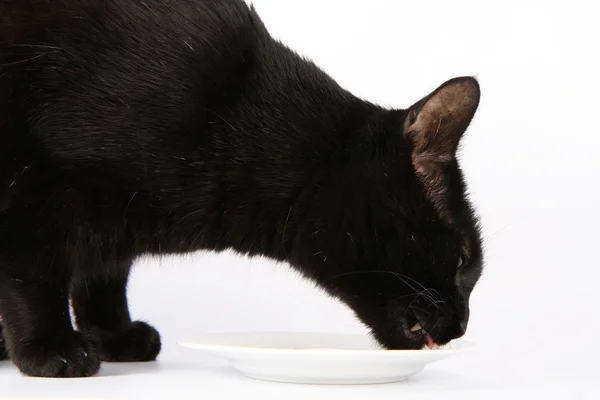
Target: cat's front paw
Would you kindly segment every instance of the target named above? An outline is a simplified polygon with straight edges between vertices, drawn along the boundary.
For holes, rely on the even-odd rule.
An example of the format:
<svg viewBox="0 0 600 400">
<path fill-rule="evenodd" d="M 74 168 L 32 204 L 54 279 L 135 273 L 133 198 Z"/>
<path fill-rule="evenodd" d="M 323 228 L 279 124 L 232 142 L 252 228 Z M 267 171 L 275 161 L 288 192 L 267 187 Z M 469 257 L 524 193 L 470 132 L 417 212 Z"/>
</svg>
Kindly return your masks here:
<svg viewBox="0 0 600 400">
<path fill-rule="evenodd" d="M 23 374 L 35 377 L 87 377 L 95 375 L 100 367 L 100 360 L 98 356 L 96 343 L 89 336 L 76 332 L 66 332 L 42 339 L 35 339 L 26 343 L 20 343 L 15 346 L 11 355 L 14 363 Z"/>
<path fill-rule="evenodd" d="M 142 362 L 155 360 L 161 349 L 161 341 L 160 336 L 157 330 L 144 322 L 137 321 L 130 324 L 127 328 L 114 332 L 104 332 L 100 333 L 101 346 L 100 349 L 100 357 L 102 361 L 119 362 Z"/>
</svg>

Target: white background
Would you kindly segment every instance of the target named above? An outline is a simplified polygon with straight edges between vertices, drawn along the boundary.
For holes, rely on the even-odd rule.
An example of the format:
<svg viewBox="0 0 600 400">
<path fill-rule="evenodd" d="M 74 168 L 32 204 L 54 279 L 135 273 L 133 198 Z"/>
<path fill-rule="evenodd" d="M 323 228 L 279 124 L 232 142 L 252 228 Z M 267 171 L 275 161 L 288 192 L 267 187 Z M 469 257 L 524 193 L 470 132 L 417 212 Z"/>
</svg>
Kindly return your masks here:
<svg viewBox="0 0 600 400">
<path fill-rule="evenodd" d="M 472 298 L 472 315 L 467 338 L 477 344 L 477 352 L 433 365 L 407 383 L 362 387 L 316 387 L 266 383 L 244 379 L 192 350 L 180 348 L 175 340 L 202 332 L 265 330 L 360 332 L 364 330 L 348 310 L 290 272 L 287 267 L 259 259 L 249 260 L 229 254 L 194 254 L 187 257 L 139 260 L 129 289 L 133 316 L 150 321 L 162 332 L 164 349 L 159 362 L 145 365 L 104 365 L 100 377 L 83 380 L 43 380 L 22 378 L 10 363 L 0 363 L 0 395 L 125 397 L 220 398 L 231 395 L 331 399 L 340 394 L 352 398 L 449 398 L 501 398 L 545 393 L 546 398 L 597 398 L 600 389 L 595 382 L 598 371 L 600 317 L 597 313 L 600 266 L 597 257 L 600 235 L 598 182 L 600 134 L 598 112 L 599 30 L 592 2 L 520 2 L 372 0 L 257 0 L 253 1 L 272 34 L 317 63 L 345 87 L 361 97 L 388 106 L 407 107 L 447 79 L 459 75 L 477 75 L 482 88 L 481 107 L 462 145 L 461 160 L 474 202 L 483 220 L 487 260 L 486 271 Z"/>
</svg>

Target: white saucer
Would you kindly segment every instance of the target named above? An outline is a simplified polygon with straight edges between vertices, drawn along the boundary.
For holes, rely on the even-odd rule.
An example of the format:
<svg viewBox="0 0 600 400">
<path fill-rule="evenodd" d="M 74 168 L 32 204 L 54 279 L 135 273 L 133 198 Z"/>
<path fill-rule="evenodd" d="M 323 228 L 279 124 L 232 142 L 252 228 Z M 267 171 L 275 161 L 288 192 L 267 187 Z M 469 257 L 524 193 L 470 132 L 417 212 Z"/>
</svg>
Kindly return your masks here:
<svg viewBox="0 0 600 400">
<path fill-rule="evenodd" d="M 435 350 L 382 350 L 370 336 L 361 335 L 279 332 L 254 332 L 252 333 L 228 333 L 203 335 L 192 340 L 183 340 L 178 343 L 182 346 L 200 350 L 210 354 L 226 358 L 234 368 L 248 377 L 261 380 L 292 383 L 319 384 L 367 384 L 396 382 L 405 380 L 424 369 L 427 364 L 458 354 L 471 347 L 467 343 L 459 341 Z"/>
</svg>

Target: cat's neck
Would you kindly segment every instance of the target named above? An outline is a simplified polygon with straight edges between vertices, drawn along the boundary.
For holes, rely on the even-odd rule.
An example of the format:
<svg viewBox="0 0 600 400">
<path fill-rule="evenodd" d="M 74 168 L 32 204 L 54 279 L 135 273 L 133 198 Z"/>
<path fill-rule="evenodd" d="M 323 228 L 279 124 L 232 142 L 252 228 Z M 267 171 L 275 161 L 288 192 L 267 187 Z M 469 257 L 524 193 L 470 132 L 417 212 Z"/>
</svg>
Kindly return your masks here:
<svg viewBox="0 0 600 400">
<path fill-rule="evenodd" d="M 205 248 L 219 250 L 231 249 L 248 255 L 266 255 L 277 260 L 309 265 L 313 260 L 298 259 L 298 254 L 316 253 L 315 259 L 322 263 L 327 261 L 327 255 L 319 255 L 319 243 L 335 221 L 341 208 L 346 207 L 345 198 L 351 195 L 353 177 L 348 165 L 368 134 L 369 122 L 384 110 L 357 98 L 339 86 L 328 76 L 312 64 L 305 61 L 277 43 L 270 43 L 274 47 L 255 54 L 257 58 L 235 89 L 237 94 L 230 97 L 229 102 L 209 111 L 208 130 L 202 133 L 210 138 L 181 165 L 186 165 L 192 179 L 181 184 L 187 191 L 180 199 L 179 207 L 171 211 L 170 219 L 180 224 L 164 230 L 179 229 L 194 232 L 193 241 L 188 243 L 190 250 Z M 273 50 L 279 52 L 279 57 L 268 57 Z M 323 210 L 325 204 L 336 209 Z"/>
</svg>

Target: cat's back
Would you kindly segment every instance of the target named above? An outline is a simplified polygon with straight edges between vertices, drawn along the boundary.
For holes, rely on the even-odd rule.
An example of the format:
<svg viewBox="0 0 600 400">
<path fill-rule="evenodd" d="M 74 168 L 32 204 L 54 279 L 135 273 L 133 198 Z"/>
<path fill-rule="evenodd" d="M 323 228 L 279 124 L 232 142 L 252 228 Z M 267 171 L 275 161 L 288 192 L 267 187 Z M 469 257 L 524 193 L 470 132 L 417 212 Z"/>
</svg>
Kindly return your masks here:
<svg viewBox="0 0 600 400">
<path fill-rule="evenodd" d="M 126 53 L 137 54 L 139 58 L 149 54 L 173 57 L 187 53 L 185 48 L 197 48 L 197 53 L 205 52 L 207 58 L 255 30 L 254 12 L 241 0 L 101 0 L 3 0 L 0 4 L 0 54 L 4 62 L 3 69 L 27 60 L 18 56 L 25 54 L 24 47 L 38 47 L 57 51 L 44 53 L 40 51 L 35 55 L 47 54 L 46 61 L 50 65 L 50 60 L 63 63 L 113 61 L 108 56 Z M 106 57 L 94 59 L 93 54 Z M 145 58 L 146 63 L 152 63 L 152 59 Z"/>
<path fill-rule="evenodd" d="M 79 33 L 78 39 L 86 39 L 95 42 L 101 39 L 108 41 L 117 35 L 125 33 L 131 34 L 141 40 L 145 37 L 161 37 L 165 40 L 177 40 L 184 32 L 191 38 L 200 38 L 210 41 L 218 36 L 227 37 L 227 30 L 234 30 L 242 28 L 252 22 L 254 12 L 241 0 L 100 0 L 2 0 L 0 4 L 0 42 L 1 48 L 27 40 L 69 41 L 71 33 Z M 85 35 L 92 33 L 102 33 L 109 35 L 100 39 Z"/>
<path fill-rule="evenodd" d="M 77 158 L 77 145 L 83 138 L 112 136 L 121 139 L 124 134 L 152 135 L 189 127 L 181 125 L 199 121 L 198 109 L 210 107 L 220 93 L 225 92 L 233 74 L 242 76 L 252 55 L 259 32 L 254 13 L 242 0 L 25 0 L 3 0 L 0 4 L 0 131 L 0 136 L 5 135 L 7 130 L 27 121 L 27 132 L 44 136 L 43 143 L 51 143 L 53 137 L 60 136 L 61 142 L 70 144 L 65 154 Z"/>
</svg>

